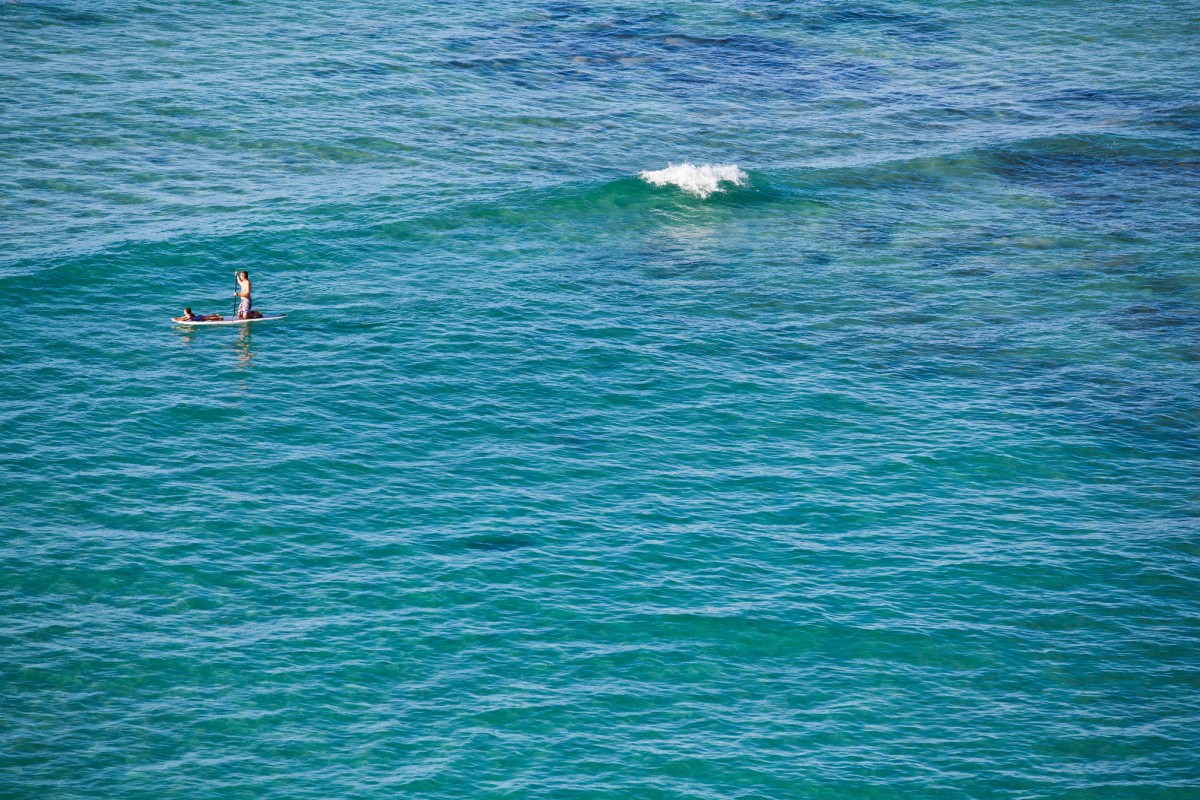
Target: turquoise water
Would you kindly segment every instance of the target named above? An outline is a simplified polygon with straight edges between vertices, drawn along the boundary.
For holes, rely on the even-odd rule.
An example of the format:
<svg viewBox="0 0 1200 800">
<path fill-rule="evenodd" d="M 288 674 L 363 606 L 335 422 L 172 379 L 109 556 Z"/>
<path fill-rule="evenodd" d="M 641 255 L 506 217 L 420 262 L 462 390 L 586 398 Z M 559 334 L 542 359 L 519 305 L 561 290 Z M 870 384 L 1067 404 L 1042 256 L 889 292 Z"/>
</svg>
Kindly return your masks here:
<svg viewBox="0 0 1200 800">
<path fill-rule="evenodd" d="M 1182 2 L 793 2 L 536 3 L 24 2 L 0 4 L 0 772 L 0 796 L 19 798 L 1194 798 L 1200 796 L 1200 505 L 1197 490 L 1200 360 L 1200 122 L 1197 6 Z M 230 314 L 235 268 L 251 271 L 257 308 L 290 316 L 249 330 L 172 328 L 181 306 Z"/>
</svg>

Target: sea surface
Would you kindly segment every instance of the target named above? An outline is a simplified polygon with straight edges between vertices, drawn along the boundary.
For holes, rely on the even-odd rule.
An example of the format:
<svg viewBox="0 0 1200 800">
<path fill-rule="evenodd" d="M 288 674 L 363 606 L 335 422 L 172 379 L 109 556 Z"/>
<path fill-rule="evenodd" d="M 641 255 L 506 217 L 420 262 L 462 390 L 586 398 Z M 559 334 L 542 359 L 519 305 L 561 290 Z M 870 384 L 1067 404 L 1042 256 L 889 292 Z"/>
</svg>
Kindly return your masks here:
<svg viewBox="0 0 1200 800">
<path fill-rule="evenodd" d="M 901 0 L 574 2 L 11 0 L 0 4 L 0 797 L 45 800 L 512 798 L 516 800 L 1172 800 L 1200 798 L 1200 13 L 1196 2 Z M 182 308 L 231 315 L 236 269 L 250 271 L 256 307 L 288 318 L 247 328 L 180 329 L 169 322 Z"/>
</svg>

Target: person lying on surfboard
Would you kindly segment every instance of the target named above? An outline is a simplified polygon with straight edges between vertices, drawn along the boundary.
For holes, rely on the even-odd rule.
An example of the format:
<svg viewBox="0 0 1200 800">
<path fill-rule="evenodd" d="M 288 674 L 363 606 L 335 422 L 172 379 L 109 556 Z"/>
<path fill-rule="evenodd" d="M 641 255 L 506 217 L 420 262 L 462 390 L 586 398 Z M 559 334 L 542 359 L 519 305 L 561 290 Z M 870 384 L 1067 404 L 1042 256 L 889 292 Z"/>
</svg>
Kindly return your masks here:
<svg viewBox="0 0 1200 800">
<path fill-rule="evenodd" d="M 190 307 L 185 306 L 183 316 L 174 318 L 173 321 L 178 322 L 223 321 L 224 318 L 219 314 L 201 315 L 195 315 Z"/>
<path fill-rule="evenodd" d="M 235 271 L 235 276 L 238 288 L 235 294 L 240 300 L 236 316 L 237 319 L 253 319 L 262 317 L 261 312 L 251 310 L 252 305 L 251 292 L 252 287 L 248 276 L 248 272 L 244 270 L 239 272 Z"/>
</svg>

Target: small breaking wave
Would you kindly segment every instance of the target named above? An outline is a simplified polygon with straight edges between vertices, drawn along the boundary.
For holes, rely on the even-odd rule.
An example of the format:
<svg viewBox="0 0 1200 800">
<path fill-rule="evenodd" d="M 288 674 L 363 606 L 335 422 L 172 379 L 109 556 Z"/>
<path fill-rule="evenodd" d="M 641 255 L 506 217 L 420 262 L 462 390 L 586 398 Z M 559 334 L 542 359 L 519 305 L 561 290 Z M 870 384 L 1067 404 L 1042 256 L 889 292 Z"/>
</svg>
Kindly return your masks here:
<svg viewBox="0 0 1200 800">
<path fill-rule="evenodd" d="M 639 177 L 654 186 L 674 185 L 683 191 L 703 199 L 707 198 L 714 193 L 725 190 L 721 184 L 744 185 L 748 180 L 748 175 L 735 164 L 701 165 L 697 166 L 685 161 L 679 164 L 670 164 L 661 170 L 645 170 L 638 173 Z"/>
</svg>

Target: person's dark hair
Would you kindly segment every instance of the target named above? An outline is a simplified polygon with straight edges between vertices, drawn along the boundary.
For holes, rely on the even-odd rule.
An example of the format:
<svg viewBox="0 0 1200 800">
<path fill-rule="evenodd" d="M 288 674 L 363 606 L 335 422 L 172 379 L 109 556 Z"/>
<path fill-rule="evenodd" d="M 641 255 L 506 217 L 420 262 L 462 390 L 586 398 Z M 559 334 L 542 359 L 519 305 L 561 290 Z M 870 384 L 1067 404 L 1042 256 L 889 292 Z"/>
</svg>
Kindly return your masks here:
<svg viewBox="0 0 1200 800">
<path fill-rule="evenodd" d="M 240 273 L 243 278 L 248 278 L 248 271 L 244 270 Z"/>
<path fill-rule="evenodd" d="M 192 314 L 192 310 L 189 306 L 184 308 L 185 313 L 190 314 L 188 315 Z"/>
</svg>

